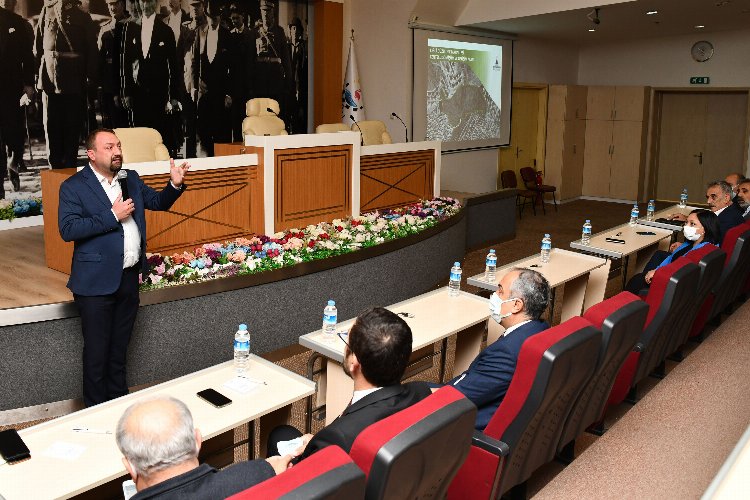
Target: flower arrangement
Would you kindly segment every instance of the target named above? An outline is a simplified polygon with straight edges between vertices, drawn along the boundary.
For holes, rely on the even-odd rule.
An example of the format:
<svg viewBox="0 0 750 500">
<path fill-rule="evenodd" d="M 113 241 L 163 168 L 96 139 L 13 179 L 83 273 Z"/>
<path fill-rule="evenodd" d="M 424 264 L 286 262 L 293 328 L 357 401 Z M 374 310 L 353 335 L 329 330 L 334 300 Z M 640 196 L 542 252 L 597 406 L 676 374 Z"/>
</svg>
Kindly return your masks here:
<svg viewBox="0 0 750 500">
<path fill-rule="evenodd" d="M 6 199 L 0 200 L 0 220 L 12 220 L 18 217 L 26 217 L 40 215 L 43 213 L 42 200 L 39 198 L 29 198 L 27 199 L 22 199 L 10 200 Z"/>
<path fill-rule="evenodd" d="M 147 290 L 232 276 L 252 274 L 344 254 L 423 231 L 456 214 L 462 206 L 454 198 L 440 197 L 397 208 L 307 226 L 302 229 L 292 229 L 271 235 L 253 235 L 222 243 L 211 243 L 195 248 L 193 252 L 185 252 L 166 256 L 151 253 L 148 257 L 148 273 L 142 277 L 141 290 Z"/>
</svg>

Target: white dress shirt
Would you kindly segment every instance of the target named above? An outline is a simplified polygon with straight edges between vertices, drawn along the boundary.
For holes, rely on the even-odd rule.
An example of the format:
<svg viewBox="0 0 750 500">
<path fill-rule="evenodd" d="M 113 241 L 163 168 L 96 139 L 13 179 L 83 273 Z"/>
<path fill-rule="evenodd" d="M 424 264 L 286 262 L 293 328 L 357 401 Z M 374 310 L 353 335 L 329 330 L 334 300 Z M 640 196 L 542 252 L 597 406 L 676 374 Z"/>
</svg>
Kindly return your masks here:
<svg viewBox="0 0 750 500">
<path fill-rule="evenodd" d="M 721 209 L 714 212 L 717 217 L 719 216 L 721 212 L 723 212 L 727 207 L 728 209 L 729 205 Z"/>
<path fill-rule="evenodd" d="M 123 225 L 124 236 L 123 269 L 131 267 L 137 263 L 140 257 L 140 235 L 138 227 L 132 216 L 130 216 L 119 222 Z M 122 194 L 121 187 L 116 177 L 114 177 L 111 183 L 103 176 L 98 173 L 93 167 L 89 166 L 93 172 L 111 203 L 114 203 L 117 198 Z M 112 214 L 117 218 L 113 209 Z"/>
<path fill-rule="evenodd" d="M 172 12 L 168 15 L 167 22 L 168 26 L 172 29 L 175 39 L 175 44 L 179 41 L 181 22 L 182 15 L 182 11 L 178 10 L 176 13 Z"/>
<path fill-rule="evenodd" d="M 217 52 L 218 40 L 218 30 L 220 26 L 218 23 L 215 29 L 209 26 L 206 36 L 206 44 L 205 51 L 209 62 L 212 63 L 214 59 Z"/>
<path fill-rule="evenodd" d="M 142 54 L 144 59 L 146 59 L 148 55 L 153 33 L 154 27 L 154 23 L 156 19 L 156 15 L 155 13 L 150 17 L 143 16 L 141 22 L 141 34 Z"/>
<path fill-rule="evenodd" d="M 745 210 L 743 214 L 743 217 L 747 217 L 750 212 L 750 204 Z"/>
<path fill-rule="evenodd" d="M 375 388 L 367 389 L 363 390 L 355 391 L 354 390 L 352 400 L 350 404 L 351 405 L 352 405 L 360 400 L 366 396 L 377 391 L 377 390 L 381 389 L 381 387 L 377 387 Z"/>
<path fill-rule="evenodd" d="M 531 322 L 531 320 L 527 320 L 512 326 L 505 330 L 505 331 L 502 336 L 506 336 L 516 329 L 530 322 Z"/>
</svg>

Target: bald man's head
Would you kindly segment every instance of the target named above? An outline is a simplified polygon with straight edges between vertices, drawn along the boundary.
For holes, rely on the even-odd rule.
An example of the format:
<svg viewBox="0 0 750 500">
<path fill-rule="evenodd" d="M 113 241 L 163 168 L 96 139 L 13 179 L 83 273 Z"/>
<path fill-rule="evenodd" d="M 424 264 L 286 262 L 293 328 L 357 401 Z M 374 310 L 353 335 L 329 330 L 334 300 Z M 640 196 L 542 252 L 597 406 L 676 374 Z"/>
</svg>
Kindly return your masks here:
<svg viewBox="0 0 750 500">
<path fill-rule="evenodd" d="M 116 439 L 120 450 L 138 476 L 148 477 L 152 474 L 197 458 L 200 445 L 200 438 L 194 427 L 191 413 L 185 404 L 175 398 L 167 397 L 157 397 L 144 400 L 131 405 L 123 414 L 118 423 Z"/>
</svg>

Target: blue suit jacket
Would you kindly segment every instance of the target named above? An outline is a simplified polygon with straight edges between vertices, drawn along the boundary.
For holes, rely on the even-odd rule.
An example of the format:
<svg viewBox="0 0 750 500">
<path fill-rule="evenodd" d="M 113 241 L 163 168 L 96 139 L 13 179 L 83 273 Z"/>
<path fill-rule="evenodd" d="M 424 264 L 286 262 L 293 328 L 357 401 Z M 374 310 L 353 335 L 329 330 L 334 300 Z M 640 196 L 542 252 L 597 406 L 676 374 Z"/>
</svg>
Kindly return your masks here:
<svg viewBox="0 0 750 500">
<path fill-rule="evenodd" d="M 451 380 L 447 385 L 452 385 L 461 392 L 477 406 L 478 410 L 475 426 L 477 430 L 484 430 L 505 396 L 516 368 L 516 364 L 521 347 L 525 340 L 534 335 L 549 328 L 547 323 L 537 320 L 533 320 L 514 330 L 510 334 L 500 338 L 480 353 L 465 372 Z"/>
<path fill-rule="evenodd" d="M 735 204 L 731 204 L 718 215 L 718 220 L 720 228 L 720 244 L 723 243 L 723 240 L 728 230 L 745 222 L 741 211 Z"/>
<path fill-rule="evenodd" d="M 124 232 L 121 224 L 112 213 L 112 205 L 91 167 L 87 166 L 64 182 L 60 187 L 58 217 L 59 231 L 63 240 L 74 242 L 74 251 L 68 288 L 75 294 L 86 296 L 104 295 L 113 293 L 119 288 L 123 266 Z M 145 210 L 168 210 L 184 190 L 185 184 L 178 191 L 169 183 L 160 193 L 145 185 L 136 172 L 129 170 L 127 180 L 129 196 L 134 200 L 135 209 L 132 215 L 140 232 L 141 242 L 141 264 L 146 271 L 146 231 Z"/>
</svg>

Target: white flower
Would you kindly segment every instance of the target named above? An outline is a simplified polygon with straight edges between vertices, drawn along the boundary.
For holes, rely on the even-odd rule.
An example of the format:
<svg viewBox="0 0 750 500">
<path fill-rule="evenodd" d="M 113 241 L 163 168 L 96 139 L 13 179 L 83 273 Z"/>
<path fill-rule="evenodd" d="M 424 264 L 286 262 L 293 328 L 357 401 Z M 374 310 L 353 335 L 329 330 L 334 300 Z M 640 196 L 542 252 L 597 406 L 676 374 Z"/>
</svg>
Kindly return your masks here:
<svg viewBox="0 0 750 500">
<path fill-rule="evenodd" d="M 382 243 L 386 240 L 382 237 L 379 237 L 375 238 L 376 243 Z"/>
<path fill-rule="evenodd" d="M 332 222 L 333 225 L 336 226 L 341 226 L 343 225 L 343 221 L 340 219 L 334 219 Z"/>
<path fill-rule="evenodd" d="M 272 260 L 277 263 L 279 264 L 283 264 L 283 256 L 281 255 L 274 257 Z"/>
<path fill-rule="evenodd" d="M 361 243 L 365 241 L 366 239 L 365 235 L 361 234 L 357 234 L 355 238 L 355 241 L 359 243 Z"/>
<path fill-rule="evenodd" d="M 0 200 L 0 209 L 1 209 L 7 208 L 13 205 L 13 203 L 12 201 L 7 199 L 2 199 L 4 200 Z"/>
<path fill-rule="evenodd" d="M 272 237 L 274 239 L 281 239 L 284 237 L 285 233 L 282 231 L 283 232 L 278 232 L 273 234 Z"/>
</svg>

